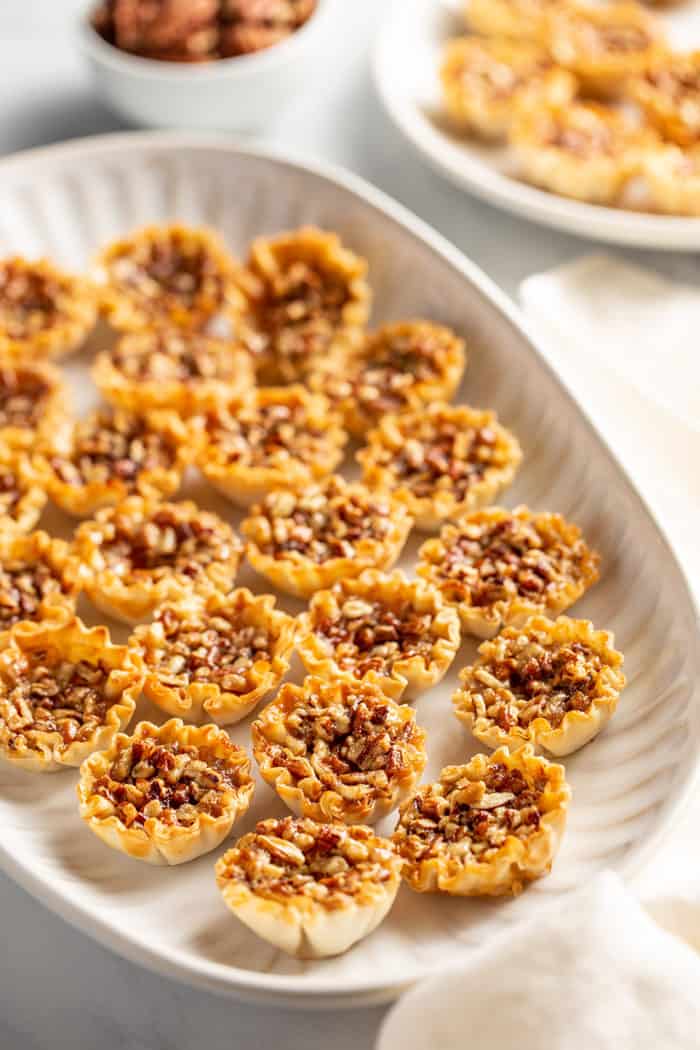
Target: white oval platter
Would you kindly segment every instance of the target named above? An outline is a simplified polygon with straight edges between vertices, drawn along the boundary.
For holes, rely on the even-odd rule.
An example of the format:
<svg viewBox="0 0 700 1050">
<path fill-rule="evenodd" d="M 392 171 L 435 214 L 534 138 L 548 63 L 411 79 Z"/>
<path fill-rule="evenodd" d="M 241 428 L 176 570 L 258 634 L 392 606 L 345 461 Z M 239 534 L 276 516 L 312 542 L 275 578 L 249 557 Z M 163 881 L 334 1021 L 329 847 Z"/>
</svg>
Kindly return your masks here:
<svg viewBox="0 0 700 1050">
<path fill-rule="evenodd" d="M 535 222 L 587 238 L 618 244 L 667 250 L 696 251 L 700 246 L 700 218 L 664 216 L 588 204 L 551 194 L 516 179 L 512 159 L 507 150 L 484 145 L 456 136 L 443 116 L 438 73 L 442 48 L 447 39 L 465 32 L 465 22 L 459 12 L 462 0 L 393 0 L 377 39 L 373 61 L 374 78 L 378 93 L 392 121 L 432 167 L 458 186 L 495 206 Z M 700 47 L 700 3 L 690 0 L 662 17 L 667 21 L 671 38 L 683 49 Z"/>
<path fill-rule="evenodd" d="M 140 224 L 172 218 L 215 226 L 239 254 L 253 236 L 311 222 L 335 230 L 370 261 L 376 320 L 422 315 L 448 323 L 464 334 L 471 355 L 460 399 L 494 408 L 521 439 L 525 454 L 522 470 L 506 501 L 560 511 L 578 521 L 602 555 L 602 579 L 575 611 L 614 632 L 625 655 L 629 685 L 609 730 L 567 763 L 574 794 L 570 826 L 554 872 L 517 899 L 483 902 L 416 895 L 404 886 L 387 921 L 370 938 L 341 958 L 315 963 L 293 961 L 257 939 L 226 912 L 213 882 L 213 855 L 175 869 L 152 869 L 106 848 L 81 824 L 76 811 L 74 770 L 44 778 L 0 767 L 0 865 L 30 892 L 89 935 L 139 963 L 195 985 L 268 1003 L 332 1006 L 387 1001 L 422 975 L 459 960 L 470 950 L 607 867 L 627 875 L 654 852 L 690 787 L 700 746 L 700 648 L 696 613 L 686 582 L 663 536 L 618 463 L 528 339 L 517 311 L 474 265 L 417 219 L 357 178 L 271 154 L 243 150 L 224 140 L 169 134 L 127 134 L 82 141 L 16 156 L 0 163 L 0 252 L 46 253 L 68 266 L 83 267 L 101 243 Z M 430 776 L 446 763 L 465 760 L 476 749 L 451 714 L 449 699 L 459 670 L 476 650 L 466 642 L 446 683 L 418 701 L 418 721 L 429 729 Z M 95 399 L 86 372 L 94 345 L 65 368 L 82 408 Z M 272 790 L 260 784 L 251 811 L 237 830 L 247 831 L 259 817 L 283 812 Z M 231 509 L 193 477 L 185 490 L 237 520 Z M 41 523 L 68 536 L 70 523 L 53 511 Z M 412 541 L 402 564 L 411 572 L 419 542 Z M 241 580 L 261 591 L 266 585 L 247 570 Z M 248 743 L 247 722 L 232 733 L 237 742 Z M 86 602 L 79 611 L 90 623 L 100 622 Z M 158 718 L 158 712 L 144 704 L 139 714 Z"/>
</svg>

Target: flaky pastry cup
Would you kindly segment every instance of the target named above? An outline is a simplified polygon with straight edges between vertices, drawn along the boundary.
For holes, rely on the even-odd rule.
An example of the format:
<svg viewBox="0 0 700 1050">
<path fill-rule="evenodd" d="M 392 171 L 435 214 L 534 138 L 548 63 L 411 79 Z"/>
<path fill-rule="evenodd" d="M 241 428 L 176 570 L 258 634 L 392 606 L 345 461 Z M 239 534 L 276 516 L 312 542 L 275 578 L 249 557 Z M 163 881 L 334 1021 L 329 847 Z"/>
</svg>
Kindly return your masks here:
<svg viewBox="0 0 700 1050">
<path fill-rule="evenodd" d="M 519 626 L 532 615 L 542 613 L 555 617 L 575 603 L 598 578 L 599 556 L 587 546 L 578 527 L 557 514 L 532 512 L 524 505 L 512 511 L 496 507 L 474 511 L 443 527 L 439 536 L 428 540 L 420 547 L 417 574 L 439 589 L 445 601 L 457 609 L 464 632 L 480 638 L 492 638 L 503 626 Z"/>
<path fill-rule="evenodd" d="M 406 506 L 418 529 L 428 531 L 439 528 L 445 520 L 457 518 L 467 511 L 488 503 L 512 481 L 522 458 L 522 452 L 516 437 L 498 422 L 495 413 L 463 405 L 453 406 L 439 402 L 418 410 L 384 417 L 377 428 L 368 435 L 366 446 L 356 454 L 363 469 L 363 482 L 374 491 L 392 491 L 395 497 Z"/>
<path fill-rule="evenodd" d="M 41 470 L 36 458 L 21 450 L 11 448 L 0 443 L 0 534 L 19 533 L 29 533 L 36 525 L 43 511 L 47 501 L 47 495 L 41 481 Z"/>
<path fill-rule="evenodd" d="M 694 146 L 700 142 L 700 50 L 687 53 L 670 53 L 659 58 L 643 74 L 631 78 L 626 86 L 626 94 L 640 106 L 649 122 L 658 130 L 663 139 L 682 147 Z"/>
<path fill-rule="evenodd" d="M 7 630 L 20 621 L 41 622 L 55 618 L 69 619 L 74 612 L 82 582 L 80 562 L 72 554 L 69 544 L 42 531 L 37 531 L 26 535 L 10 533 L 0 535 L 0 631 Z"/>
<path fill-rule="evenodd" d="M 77 766 L 95 750 L 109 746 L 117 733 L 127 725 L 133 716 L 143 681 L 143 668 L 139 659 L 125 647 L 112 644 L 106 626 L 87 628 L 76 616 L 66 620 L 49 620 L 39 623 L 20 622 L 3 635 L 0 656 L 0 757 L 17 767 L 36 772 L 53 772 L 69 766 Z"/>
<path fill-rule="evenodd" d="M 194 727 L 174 718 L 159 727 L 147 722 L 139 722 L 131 736 L 118 734 L 109 748 L 92 755 L 82 765 L 77 789 L 81 816 L 91 830 L 107 845 L 135 859 L 154 865 L 176 865 L 190 861 L 218 847 L 229 835 L 235 822 L 249 807 L 254 788 L 249 759 L 244 749 L 232 743 L 224 730 L 212 725 Z"/>
<path fill-rule="evenodd" d="M 578 86 L 576 78 L 566 70 L 555 68 L 547 51 L 536 43 L 503 37 L 489 38 L 470 36 L 450 40 L 445 48 L 440 72 L 443 97 L 447 112 L 456 128 L 468 134 L 473 134 L 488 141 L 504 141 L 518 106 L 523 105 L 528 97 L 558 105 L 567 105 L 574 99 Z"/>
<path fill-rule="evenodd" d="M 519 110 L 510 130 L 510 138 L 521 176 L 535 185 L 563 196 L 599 204 L 610 204 L 618 201 L 631 178 L 640 172 L 646 153 L 657 144 L 656 135 L 648 129 L 635 127 L 625 114 L 604 105 L 580 102 L 567 106 L 544 105 L 524 107 Z"/>
<path fill-rule="evenodd" d="M 300 491 L 274 490 L 253 508 L 240 527 L 247 541 L 247 557 L 254 569 L 286 593 L 305 598 L 346 578 L 357 576 L 367 568 L 390 569 L 399 557 L 414 522 L 404 504 L 387 492 L 373 493 L 360 483 L 348 483 L 340 475 L 332 475 Z"/>
<path fill-rule="evenodd" d="M 195 228 L 175 223 L 163 226 L 148 226 L 107 245 L 95 260 L 93 275 L 99 290 L 101 310 L 114 328 L 123 331 L 139 331 L 156 327 L 203 329 L 215 319 L 221 318 L 235 325 L 246 310 L 246 300 L 239 286 L 241 267 L 231 257 L 217 234 L 207 228 Z"/>
<path fill-rule="evenodd" d="M 239 345 L 210 337 L 200 332 L 178 329 L 158 329 L 130 333 L 121 337 L 113 349 L 99 353 L 92 368 L 92 377 L 105 399 L 128 410 L 141 413 L 155 409 L 171 410 L 184 417 L 191 416 L 209 404 L 226 401 L 247 394 L 254 385 L 253 365 L 249 352 Z"/>
<path fill-rule="evenodd" d="M 208 593 L 215 589 L 225 594 L 232 589 L 243 554 L 243 545 L 229 525 L 212 512 L 201 510 L 192 502 L 164 503 L 131 496 L 115 508 L 106 508 L 98 512 L 93 520 L 84 521 L 75 532 L 74 551 L 81 561 L 85 575 L 84 590 L 96 607 L 122 621 L 132 624 L 145 620 L 164 602 L 180 600 L 192 593 Z"/>
<path fill-rule="evenodd" d="M 25 362 L 62 357 L 76 350 L 82 345 L 95 323 L 97 315 L 97 303 L 95 291 L 88 281 L 59 269 L 47 260 L 30 261 L 18 256 L 0 259 L 0 356 Z"/>
<path fill-rule="evenodd" d="M 547 20 L 552 13 L 568 6 L 569 0 L 465 0 L 464 8 L 467 21 L 470 28 L 486 37 L 503 37 L 518 40 L 542 43 L 546 37 Z"/>
<path fill-rule="evenodd" d="M 388 412 L 396 412 L 452 398 L 461 380 L 466 364 L 464 342 L 450 328 L 425 320 L 408 320 L 385 325 L 367 335 L 357 347 L 349 353 L 342 351 L 321 362 L 309 380 L 313 387 L 322 391 L 341 414 L 347 429 L 355 436 L 362 437 Z"/>
<path fill-rule="evenodd" d="M 527 743 L 558 756 L 564 756 L 581 748 L 601 731 L 615 712 L 625 681 L 622 671 L 623 657 L 614 647 L 614 635 L 605 631 L 596 631 L 590 621 L 571 619 L 563 616 L 554 621 L 535 615 L 518 628 L 507 627 L 494 639 L 480 644 L 477 662 L 460 672 L 460 685 L 453 697 L 453 712 L 477 739 L 491 747 L 506 745 L 516 748 Z"/>
<path fill-rule="evenodd" d="M 275 607 L 275 598 L 270 595 L 254 595 L 244 587 L 225 595 L 215 592 L 206 596 L 192 596 L 159 607 L 151 624 L 138 626 L 129 642 L 141 655 L 147 668 L 143 693 L 162 710 L 193 722 L 212 720 L 220 725 L 235 723 L 247 716 L 267 693 L 278 686 L 287 672 L 296 636 L 296 620 Z"/>
<path fill-rule="evenodd" d="M 295 815 L 322 821 L 372 824 L 391 812 L 412 792 L 421 777 L 427 761 L 425 731 L 416 725 L 413 710 L 388 698 L 373 675 L 360 681 L 344 676 L 330 681 L 309 675 L 301 686 L 285 683 L 276 698 L 262 710 L 251 726 L 254 755 L 262 776 Z"/>
<path fill-rule="evenodd" d="M 59 371 L 51 365 L 37 361 L 22 361 L 0 357 L 0 443 L 10 448 L 29 451 L 35 449 L 38 444 L 47 442 L 67 418 L 70 410 L 69 394 L 62 381 Z"/>
<path fill-rule="evenodd" d="M 700 216 L 700 145 L 682 149 L 673 145 L 650 151 L 644 159 L 642 171 L 652 207 L 657 211 L 672 215 Z"/>
<path fill-rule="evenodd" d="M 465 765 L 444 767 L 437 782 L 424 786 L 401 807 L 399 821 L 391 841 L 404 862 L 403 877 L 415 892 L 440 892 L 460 896 L 497 896 L 520 893 L 528 883 L 549 873 L 564 832 L 571 793 L 563 767 L 536 756 L 528 744 L 511 753 L 505 746 L 490 755 L 477 754 Z"/>
<path fill-rule="evenodd" d="M 272 489 L 285 488 L 297 489 L 331 473 L 341 461 L 348 437 L 325 396 L 311 393 L 300 383 L 289 386 L 259 388 L 243 400 L 236 400 L 213 409 L 205 415 L 204 436 L 198 459 L 199 468 L 211 484 L 237 505 L 247 508 L 261 499 Z"/>
<path fill-rule="evenodd" d="M 257 359 L 259 379 L 266 384 L 304 381 L 319 361 L 332 352 L 357 345 L 362 336 L 370 311 L 371 291 L 366 279 L 367 262 L 346 248 L 337 235 L 308 226 L 270 238 L 259 238 L 253 242 L 248 260 L 249 280 L 246 285 L 251 311 L 251 321 L 260 349 Z"/>
<path fill-rule="evenodd" d="M 77 422 L 65 421 L 45 443 L 38 446 L 37 464 L 42 482 L 50 499 L 65 512 L 76 517 L 86 517 L 105 507 L 117 505 L 131 495 L 157 499 L 174 495 L 180 487 L 185 469 L 196 455 L 197 435 L 175 412 L 155 411 L 137 415 L 119 407 L 103 406 Z"/>
<path fill-rule="evenodd" d="M 340 954 L 371 933 L 383 920 L 391 908 L 399 888 L 402 863 L 388 840 L 375 835 L 369 827 L 318 823 L 309 819 L 286 817 L 259 821 L 256 830 L 242 837 L 216 864 L 216 879 L 225 903 L 238 919 L 259 936 L 296 958 L 321 958 Z"/>
<path fill-rule="evenodd" d="M 366 569 L 359 577 L 340 580 L 332 589 L 318 592 L 311 599 L 308 611 L 299 618 L 297 648 L 302 661 L 309 673 L 330 681 L 346 675 L 363 680 L 369 676 L 376 679 L 391 699 L 410 703 L 420 694 L 441 681 L 455 657 L 460 645 L 459 617 L 454 609 L 445 604 L 437 588 L 420 580 L 409 580 L 400 569 L 388 574 Z"/>
</svg>

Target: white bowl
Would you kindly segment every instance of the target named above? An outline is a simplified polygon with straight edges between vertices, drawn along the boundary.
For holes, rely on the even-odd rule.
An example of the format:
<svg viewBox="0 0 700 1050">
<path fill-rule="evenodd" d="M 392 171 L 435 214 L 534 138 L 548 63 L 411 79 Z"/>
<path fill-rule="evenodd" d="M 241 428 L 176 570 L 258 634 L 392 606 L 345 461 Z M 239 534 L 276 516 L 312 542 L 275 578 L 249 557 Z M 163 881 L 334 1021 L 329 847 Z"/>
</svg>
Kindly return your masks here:
<svg viewBox="0 0 700 1050">
<path fill-rule="evenodd" d="M 308 22 L 283 42 L 257 53 L 199 64 L 191 64 L 153 60 L 129 54 L 103 40 L 90 23 L 96 0 L 91 0 L 81 19 L 79 27 L 80 45 L 92 71 L 98 93 L 110 107 L 132 124 L 150 127 L 235 131 L 254 130 L 275 119 L 300 85 L 318 70 L 317 57 L 322 55 L 325 41 L 329 41 L 333 7 L 340 0 L 319 0 L 318 8 Z"/>
</svg>

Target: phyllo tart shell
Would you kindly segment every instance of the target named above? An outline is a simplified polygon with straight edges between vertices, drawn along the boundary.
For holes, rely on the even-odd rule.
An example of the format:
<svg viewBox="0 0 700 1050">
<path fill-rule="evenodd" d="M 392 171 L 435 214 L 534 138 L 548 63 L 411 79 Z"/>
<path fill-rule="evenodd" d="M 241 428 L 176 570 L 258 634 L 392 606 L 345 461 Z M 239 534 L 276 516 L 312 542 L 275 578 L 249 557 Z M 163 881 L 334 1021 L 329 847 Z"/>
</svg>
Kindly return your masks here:
<svg viewBox="0 0 700 1050">
<path fill-rule="evenodd" d="M 411 701 L 443 678 L 458 651 L 460 643 L 460 625 L 456 610 L 444 603 L 438 589 L 420 580 L 410 580 L 399 570 L 387 574 L 368 569 L 358 577 L 342 579 L 332 589 L 319 592 L 311 599 L 308 611 L 299 618 L 298 652 L 307 671 L 330 681 L 345 674 L 363 680 L 369 676 L 379 679 L 383 689 L 394 700 Z"/>
<path fill-rule="evenodd" d="M 551 14 L 569 5 L 569 0 L 464 0 L 465 15 L 470 28 L 486 37 L 504 37 L 516 40 L 543 43 L 546 37 L 547 21 Z"/>
<path fill-rule="evenodd" d="M 390 569 L 399 557 L 414 522 L 404 504 L 386 492 L 373 493 L 362 484 L 346 482 L 340 475 L 332 475 L 298 492 L 277 490 L 268 494 L 243 522 L 241 528 L 247 540 L 247 557 L 253 567 L 280 589 L 293 595 L 307 598 L 317 591 L 329 588 L 340 579 L 357 576 L 367 568 Z"/>
<path fill-rule="evenodd" d="M 413 709 L 390 700 L 371 677 L 361 681 L 342 676 L 330 682 L 308 675 L 301 687 L 287 682 L 276 698 L 261 711 L 251 728 L 254 755 L 264 779 L 295 814 L 321 821 L 341 821 L 345 823 L 374 823 L 396 808 L 413 790 L 426 766 L 425 731 L 416 725 Z"/>
<path fill-rule="evenodd" d="M 648 120 L 659 132 L 663 139 L 685 148 L 700 143 L 700 50 L 688 53 L 670 53 L 659 58 L 641 75 L 630 80 L 626 87 L 628 96 L 639 104 Z"/>
<path fill-rule="evenodd" d="M 613 715 L 625 683 L 622 654 L 613 648 L 614 638 L 609 632 L 595 630 L 590 622 L 559 617 L 555 622 L 536 615 L 519 628 L 505 628 L 495 639 L 481 643 L 475 663 L 463 670 L 460 676 L 461 685 L 452 698 L 455 714 L 480 741 L 492 747 L 506 744 L 514 748 L 528 743 L 559 756 L 568 754 L 580 748 L 598 734 Z"/>
<path fill-rule="evenodd" d="M 130 642 L 139 652 L 146 666 L 144 694 L 162 710 L 194 722 L 212 720 L 220 725 L 238 722 L 253 710 L 263 696 L 279 685 L 287 671 L 296 633 L 296 620 L 275 607 L 275 598 L 270 595 L 255 595 L 241 587 L 226 595 L 216 592 L 206 596 L 191 596 L 159 606 L 151 624 L 138 626 Z"/>
<path fill-rule="evenodd" d="M 266 493 L 275 488 L 300 488 L 331 473 L 341 462 L 347 435 L 324 395 L 311 393 L 299 383 L 286 387 L 261 387 L 246 398 L 213 408 L 204 415 L 204 439 L 198 458 L 200 469 L 211 484 L 236 504 L 247 507 L 264 497 Z"/>
<path fill-rule="evenodd" d="M 496 507 L 471 512 L 452 524 L 444 525 L 439 537 L 428 539 L 420 549 L 417 574 L 439 589 L 445 601 L 458 610 L 463 630 L 482 639 L 492 637 L 504 626 L 520 625 L 531 615 L 538 613 L 556 616 L 574 603 L 598 578 L 599 556 L 587 546 L 578 527 L 557 514 L 532 512 L 521 506 L 512 511 Z"/>
<path fill-rule="evenodd" d="M 69 396 L 57 369 L 48 364 L 30 361 L 26 362 L 0 356 L 0 444 L 20 450 L 32 450 L 40 443 L 50 438 L 57 428 L 62 426 L 69 413 Z"/>
<path fill-rule="evenodd" d="M 549 873 L 564 832 L 570 793 L 563 767 L 536 756 L 529 745 L 512 752 L 504 746 L 488 756 L 478 753 L 466 765 L 444 767 L 436 783 L 425 785 L 401 807 L 399 822 L 393 837 L 394 847 L 405 862 L 403 875 L 410 887 L 417 892 L 442 892 L 459 896 L 496 896 L 519 893 L 530 882 Z"/>
<path fill-rule="evenodd" d="M 399 888 L 402 862 L 393 850 L 390 841 L 375 835 L 369 827 L 318 823 L 310 819 L 286 817 L 259 821 L 254 832 L 244 835 L 216 864 L 216 878 L 225 903 L 238 919 L 261 937 L 291 955 L 301 958 L 319 958 L 341 954 L 374 930 L 389 912 Z"/>
<path fill-rule="evenodd" d="M 0 442 L 0 534 L 18 533 L 26 533 L 34 529 L 43 511 L 47 501 L 47 495 L 42 483 L 40 466 L 35 457 L 22 450 L 14 449 Z"/>
<path fill-rule="evenodd" d="M 512 481 L 522 458 L 520 446 L 515 436 L 498 422 L 494 412 L 467 407 L 435 403 L 421 410 L 386 416 L 368 436 L 367 445 L 356 454 L 363 469 L 363 481 L 371 490 L 392 491 L 397 499 L 404 503 L 419 529 L 430 531 L 474 508 L 488 503 Z"/>
<path fill-rule="evenodd" d="M 649 151 L 644 160 L 642 171 L 652 207 L 659 212 L 674 215 L 700 216 L 700 144 L 683 149 L 672 145 Z"/>
<path fill-rule="evenodd" d="M 193 592 L 206 593 L 216 589 L 226 594 L 233 586 L 243 554 L 243 545 L 230 526 L 215 514 L 198 508 L 193 502 L 163 503 L 131 496 L 115 508 L 106 508 L 98 512 L 94 519 L 81 523 L 75 534 L 74 549 L 85 570 L 85 592 L 99 609 L 127 623 L 137 623 L 147 618 L 164 602 L 185 597 Z"/>
<path fill-rule="evenodd" d="M 81 584 L 81 568 L 78 559 L 72 555 L 69 544 L 42 531 L 38 531 L 26 535 L 9 533 L 0 536 L 0 630 L 4 631 L 21 621 L 38 622 L 59 617 L 68 618 L 74 613 Z"/>
<path fill-rule="evenodd" d="M 60 270 L 47 260 L 30 261 L 17 256 L 0 260 L 0 355 L 25 362 L 62 357 L 78 349 L 94 326 L 97 315 L 97 302 L 94 288 L 86 280 Z"/>
<path fill-rule="evenodd" d="M 3 644 L 0 654 L 0 757 L 15 765 L 34 772 L 51 772 L 67 766 L 78 766 L 92 751 L 109 746 L 116 734 L 127 725 L 134 713 L 143 680 L 141 661 L 125 647 L 112 644 L 106 627 L 87 628 L 77 617 L 65 621 L 20 622 L 2 636 Z"/>
<path fill-rule="evenodd" d="M 187 862 L 218 847 L 229 835 L 235 822 L 249 807 L 254 788 L 249 759 L 244 749 L 232 743 L 225 732 L 213 725 L 198 727 L 186 725 L 179 719 L 172 719 L 159 727 L 147 722 L 138 723 L 131 736 L 119 734 L 109 748 L 92 755 L 82 764 L 78 792 L 81 816 L 89 828 L 107 845 L 141 861 L 156 865 L 174 865 Z"/>
</svg>

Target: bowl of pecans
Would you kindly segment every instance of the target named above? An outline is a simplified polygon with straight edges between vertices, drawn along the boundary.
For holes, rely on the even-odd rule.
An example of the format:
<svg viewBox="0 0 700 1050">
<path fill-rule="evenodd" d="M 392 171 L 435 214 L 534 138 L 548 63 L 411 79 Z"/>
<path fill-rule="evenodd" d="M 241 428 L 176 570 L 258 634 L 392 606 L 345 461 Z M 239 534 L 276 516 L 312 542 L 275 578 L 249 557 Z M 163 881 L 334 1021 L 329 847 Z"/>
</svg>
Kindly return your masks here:
<svg viewBox="0 0 700 1050">
<path fill-rule="evenodd" d="M 277 117 L 298 86 L 317 68 L 316 59 L 323 53 L 325 29 L 335 0 L 92 0 L 81 20 L 80 41 L 102 100 L 130 123 L 143 126 L 231 131 L 254 130 Z"/>
</svg>

